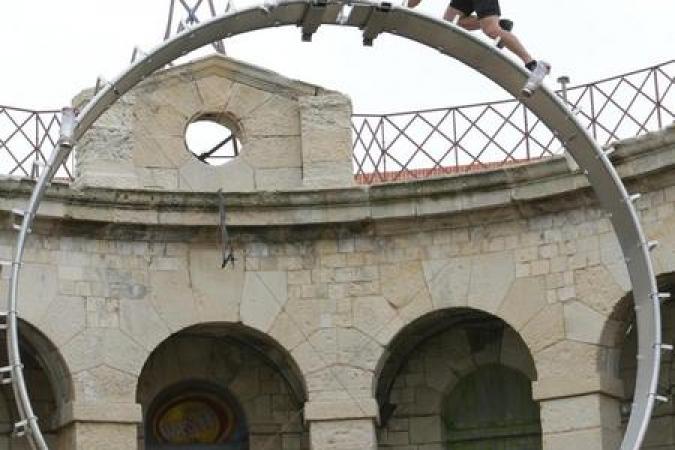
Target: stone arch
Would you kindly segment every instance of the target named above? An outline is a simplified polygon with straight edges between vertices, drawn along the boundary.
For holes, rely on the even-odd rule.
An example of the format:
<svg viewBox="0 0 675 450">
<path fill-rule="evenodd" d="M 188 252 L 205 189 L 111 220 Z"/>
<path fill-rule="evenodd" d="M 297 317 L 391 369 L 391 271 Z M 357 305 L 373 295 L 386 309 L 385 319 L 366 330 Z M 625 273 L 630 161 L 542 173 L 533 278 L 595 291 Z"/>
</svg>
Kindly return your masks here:
<svg viewBox="0 0 675 450">
<path fill-rule="evenodd" d="M 188 327 L 168 337 L 151 352 L 139 376 L 136 392 L 136 400 L 142 406 L 144 423 L 139 429 L 139 449 L 143 449 L 147 442 L 158 442 L 156 436 L 147 436 L 148 425 L 157 420 L 157 416 L 152 416 L 154 405 L 164 397 L 168 401 L 182 393 L 199 396 L 209 392 L 216 393 L 239 414 L 236 418 L 238 422 L 244 423 L 248 434 L 237 450 L 263 445 L 271 449 L 281 449 L 283 444 L 294 445 L 298 448 L 307 448 L 308 438 L 303 420 L 307 391 L 302 373 L 290 354 L 274 340 L 265 334 L 240 324 L 220 323 L 210 323 Z M 148 447 L 153 448 L 172 448 L 168 447 Z"/>
<path fill-rule="evenodd" d="M 637 366 L 637 338 L 635 324 L 634 298 L 631 291 L 617 302 L 605 326 L 605 332 L 608 336 L 607 356 L 599 359 L 598 364 L 600 368 L 610 371 L 617 378 L 623 395 L 620 397 L 621 427 L 625 428 L 632 406 Z M 648 449 L 672 445 L 674 440 L 675 418 L 671 403 L 656 403 L 643 448 Z M 659 393 L 672 401 L 675 387 L 675 359 L 672 352 L 663 351 L 660 369 Z M 675 343 L 675 302 L 670 298 L 661 303 L 662 341 L 667 344 Z M 675 295 L 675 272 L 661 274 L 657 277 L 658 291 Z"/>
<path fill-rule="evenodd" d="M 377 312 L 392 317 L 376 338 L 385 345 L 390 345 L 395 335 L 426 315 L 456 309 L 469 309 L 497 317 L 505 322 L 521 337 L 537 363 L 536 354 L 549 347 L 565 340 L 565 317 L 563 303 L 548 301 L 547 277 L 543 275 L 532 275 L 524 276 L 517 273 L 518 257 L 512 249 L 468 256 L 425 260 L 420 263 L 414 262 L 392 263 L 380 268 L 384 297 L 390 307 L 378 307 Z M 489 279 L 491 283 L 485 283 L 484 279 Z"/>
<path fill-rule="evenodd" d="M 52 448 L 60 449 L 59 442 L 63 429 L 62 418 L 72 398 L 73 388 L 73 383 L 69 369 L 58 349 L 40 330 L 24 320 L 19 319 L 19 329 L 20 349 L 27 386 L 34 395 L 33 404 L 34 411 L 44 428 L 46 438 Z M 3 385 L 0 391 L 0 448 L 13 448 L 10 443 L 13 439 L 14 424 L 21 420 L 17 410 L 14 394 L 11 385 Z M 4 332 L 0 344 L 0 365 L 7 366 L 7 358 L 5 337 Z"/>
<path fill-rule="evenodd" d="M 382 448 L 395 443 L 396 430 L 403 421 L 409 426 L 406 445 L 419 444 L 442 444 L 445 439 L 441 418 L 444 410 L 444 401 L 462 380 L 484 367 L 505 367 L 520 374 L 531 383 L 538 378 L 534 361 L 526 344 L 517 332 L 499 317 L 469 308 L 452 308 L 429 313 L 412 322 L 394 337 L 379 363 L 373 387 L 380 411 L 381 425 L 379 431 Z M 431 429 L 428 442 L 421 441 L 420 430 L 426 428 Z"/>
</svg>

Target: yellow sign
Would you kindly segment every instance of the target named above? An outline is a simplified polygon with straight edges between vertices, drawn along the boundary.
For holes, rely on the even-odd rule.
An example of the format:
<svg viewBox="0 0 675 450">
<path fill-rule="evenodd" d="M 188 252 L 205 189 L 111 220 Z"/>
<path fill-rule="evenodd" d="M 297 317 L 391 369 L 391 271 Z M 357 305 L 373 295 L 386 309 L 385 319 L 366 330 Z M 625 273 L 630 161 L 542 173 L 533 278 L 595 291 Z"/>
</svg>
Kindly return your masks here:
<svg viewBox="0 0 675 450">
<path fill-rule="evenodd" d="M 175 399 L 159 411 L 154 422 L 155 436 L 159 442 L 167 444 L 216 444 L 226 442 L 231 435 L 235 424 L 234 416 L 230 407 L 219 399 L 203 394 L 194 394 Z"/>
</svg>

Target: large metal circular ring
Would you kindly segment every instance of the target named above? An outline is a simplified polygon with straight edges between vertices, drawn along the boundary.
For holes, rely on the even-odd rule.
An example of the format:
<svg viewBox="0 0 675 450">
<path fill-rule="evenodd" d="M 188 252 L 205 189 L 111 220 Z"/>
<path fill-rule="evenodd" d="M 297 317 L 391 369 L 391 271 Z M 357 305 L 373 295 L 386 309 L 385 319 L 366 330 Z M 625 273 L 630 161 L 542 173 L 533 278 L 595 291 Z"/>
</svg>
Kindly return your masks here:
<svg viewBox="0 0 675 450">
<path fill-rule="evenodd" d="M 451 23 L 416 13 L 406 8 L 366 1 L 334 0 L 287 0 L 231 11 L 184 32 L 161 45 L 133 64 L 94 97 L 69 127 L 67 118 L 60 143 L 34 189 L 18 237 L 15 257 L 13 261 L 8 306 L 8 350 L 15 394 L 22 422 L 18 425 L 26 432 L 33 449 L 47 450 L 47 446 L 42 436 L 27 393 L 19 355 L 17 321 L 18 282 L 26 237 L 46 187 L 73 145 L 111 105 L 143 79 L 182 55 L 215 41 L 255 30 L 286 25 L 301 26 L 303 38 L 307 41 L 321 24 L 327 24 L 357 27 L 363 30 L 365 44 L 370 44 L 381 33 L 389 33 L 411 39 L 456 59 L 473 68 L 517 97 L 527 79 L 527 72 L 492 46 Z M 661 349 L 661 327 L 658 291 L 649 254 L 650 244 L 644 237 L 633 203 L 634 197 L 629 195 L 606 155 L 555 93 L 542 86 L 532 97 L 522 100 L 560 139 L 588 178 L 602 206 L 609 214 L 624 255 L 632 285 L 637 317 L 639 356 L 633 408 L 620 450 L 637 450 L 644 438 L 655 400 Z"/>
</svg>

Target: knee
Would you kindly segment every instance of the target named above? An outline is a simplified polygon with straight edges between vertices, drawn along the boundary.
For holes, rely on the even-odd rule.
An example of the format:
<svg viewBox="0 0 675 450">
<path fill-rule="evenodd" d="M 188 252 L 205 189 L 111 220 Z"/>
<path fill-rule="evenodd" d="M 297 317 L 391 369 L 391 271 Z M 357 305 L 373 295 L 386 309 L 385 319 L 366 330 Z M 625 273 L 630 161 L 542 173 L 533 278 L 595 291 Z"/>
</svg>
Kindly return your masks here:
<svg viewBox="0 0 675 450">
<path fill-rule="evenodd" d="M 501 35 L 502 30 L 499 26 L 498 24 L 493 25 L 492 24 L 485 26 L 482 27 L 483 32 L 492 39 L 496 39 L 497 37 Z"/>
<path fill-rule="evenodd" d="M 457 13 L 449 11 L 446 11 L 444 15 L 444 20 L 451 22 L 453 22 L 458 15 Z"/>
</svg>

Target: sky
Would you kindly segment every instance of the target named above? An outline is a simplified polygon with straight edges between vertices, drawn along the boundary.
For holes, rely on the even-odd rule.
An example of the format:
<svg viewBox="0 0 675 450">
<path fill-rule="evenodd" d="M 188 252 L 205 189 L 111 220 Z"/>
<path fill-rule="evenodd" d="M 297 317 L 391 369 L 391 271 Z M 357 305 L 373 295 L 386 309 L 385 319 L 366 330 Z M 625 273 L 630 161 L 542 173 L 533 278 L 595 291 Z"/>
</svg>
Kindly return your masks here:
<svg viewBox="0 0 675 450">
<path fill-rule="evenodd" d="M 99 75 L 111 80 L 128 65 L 134 46 L 150 49 L 162 42 L 167 21 L 169 0 L 0 0 L 0 104 L 35 109 L 58 109 L 68 104 L 79 91 L 94 84 Z M 301 43 L 299 30 L 295 26 L 249 33 L 226 41 L 228 55 L 273 70 L 287 76 L 344 92 L 352 98 L 355 113 L 380 113 L 449 106 L 507 98 L 507 94 L 481 75 L 439 53 L 396 36 L 380 36 L 372 48 L 362 47 L 359 30 L 322 26 L 311 43 Z M 557 76 L 568 75 L 574 84 L 588 82 L 670 60 L 675 57 L 675 0 L 501 0 L 502 14 L 515 22 L 514 31 L 534 55 L 553 63 L 553 73 L 548 82 L 554 87 Z M 443 14 L 447 1 L 423 0 L 420 10 L 435 17 Z M 236 7 L 257 3 L 253 0 L 234 0 Z M 224 9 L 224 0 L 215 0 L 217 9 Z"/>
</svg>

